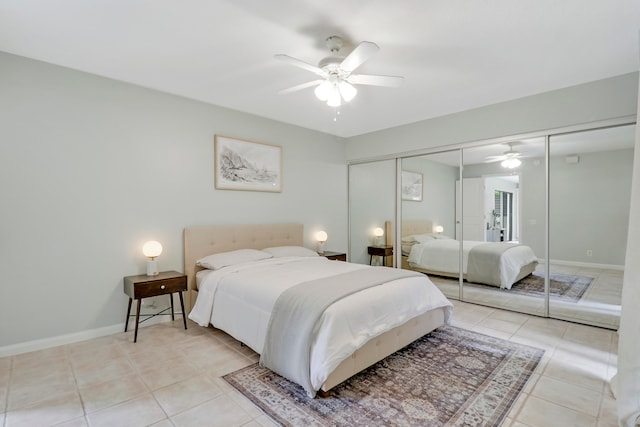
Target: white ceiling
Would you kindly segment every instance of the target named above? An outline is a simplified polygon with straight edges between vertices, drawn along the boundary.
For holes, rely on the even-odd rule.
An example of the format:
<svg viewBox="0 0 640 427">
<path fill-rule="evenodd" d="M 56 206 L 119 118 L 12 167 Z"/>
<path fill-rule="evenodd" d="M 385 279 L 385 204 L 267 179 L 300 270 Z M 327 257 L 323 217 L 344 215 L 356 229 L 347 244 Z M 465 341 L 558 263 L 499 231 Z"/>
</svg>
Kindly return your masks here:
<svg viewBox="0 0 640 427">
<path fill-rule="evenodd" d="M 188 0 L 0 0 L 0 50 L 103 76 L 344 137 L 348 137 L 639 70 L 640 0 L 366 0 Z M 360 86 L 357 97 L 337 111 L 313 97 L 313 88 L 281 96 L 280 90 L 315 79 L 312 73 L 275 60 L 274 54 L 286 54 L 313 64 L 328 55 L 324 41 L 330 35 L 341 35 L 354 46 L 364 40 L 378 43 L 380 51 L 356 71 L 360 73 L 404 76 L 406 82 L 399 88 Z"/>
</svg>

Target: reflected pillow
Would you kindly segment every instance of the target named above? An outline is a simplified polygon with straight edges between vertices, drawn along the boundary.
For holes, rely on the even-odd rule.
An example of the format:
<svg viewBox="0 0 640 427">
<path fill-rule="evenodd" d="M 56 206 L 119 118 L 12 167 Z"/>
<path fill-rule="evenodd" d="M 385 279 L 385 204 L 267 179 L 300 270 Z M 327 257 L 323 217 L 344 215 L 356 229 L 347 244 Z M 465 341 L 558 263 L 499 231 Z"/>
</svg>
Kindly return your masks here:
<svg viewBox="0 0 640 427">
<path fill-rule="evenodd" d="M 215 270 L 242 263 L 256 261 L 264 259 L 272 258 L 271 254 L 263 251 L 252 249 L 241 249 L 232 251 L 214 254 L 202 258 L 197 261 L 195 265 L 208 269 Z"/>
<path fill-rule="evenodd" d="M 300 246 L 281 246 L 277 247 L 272 247 L 263 249 L 263 251 L 269 253 L 275 258 L 282 257 L 294 256 L 301 257 L 315 257 L 319 256 L 316 252 L 310 249 Z"/>
<path fill-rule="evenodd" d="M 419 243 L 423 243 L 430 240 L 443 239 L 452 239 L 451 237 L 444 235 L 440 233 L 424 233 L 422 234 L 418 234 L 414 235 L 406 236 L 402 238 L 402 243 L 405 244 Z"/>
</svg>

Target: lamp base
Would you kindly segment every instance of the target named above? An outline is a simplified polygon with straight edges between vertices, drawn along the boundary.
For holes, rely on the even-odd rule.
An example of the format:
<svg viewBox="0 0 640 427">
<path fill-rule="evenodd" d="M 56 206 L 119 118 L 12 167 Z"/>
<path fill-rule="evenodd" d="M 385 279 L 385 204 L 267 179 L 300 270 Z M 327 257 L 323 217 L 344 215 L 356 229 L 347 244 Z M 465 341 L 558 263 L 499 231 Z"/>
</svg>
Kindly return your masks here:
<svg viewBox="0 0 640 427">
<path fill-rule="evenodd" d="M 157 261 L 155 260 L 148 260 L 147 263 L 147 270 L 146 275 L 149 276 L 155 276 L 159 274 L 158 265 Z"/>
<path fill-rule="evenodd" d="M 319 255 L 323 255 L 324 253 L 324 242 L 318 242 L 318 247 L 317 252 Z"/>
</svg>

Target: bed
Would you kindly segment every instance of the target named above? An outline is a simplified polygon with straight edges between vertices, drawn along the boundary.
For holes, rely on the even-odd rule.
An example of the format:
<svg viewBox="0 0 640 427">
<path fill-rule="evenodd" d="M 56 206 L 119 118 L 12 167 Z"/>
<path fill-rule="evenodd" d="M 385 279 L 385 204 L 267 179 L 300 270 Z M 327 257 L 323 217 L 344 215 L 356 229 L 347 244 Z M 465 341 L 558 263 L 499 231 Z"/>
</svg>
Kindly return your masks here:
<svg viewBox="0 0 640 427">
<path fill-rule="evenodd" d="M 303 248 L 303 228 L 301 224 L 270 224 L 191 227 L 184 229 L 184 266 L 188 281 L 187 304 L 190 318 L 203 326 L 211 325 L 225 331 L 261 355 L 261 364 L 266 354 L 271 354 L 278 337 L 269 332 L 268 323 L 275 323 L 271 312 L 284 312 L 278 308 L 285 295 L 292 296 L 292 289 L 319 289 L 318 282 L 327 277 L 339 287 L 349 284 L 338 284 L 351 274 L 364 275 L 383 272 L 396 275 L 403 270 L 384 267 L 375 267 L 329 260 L 319 256 L 302 256 L 285 252 L 285 256 L 274 256 L 212 270 L 196 265 L 198 261 L 216 254 L 223 255 L 240 250 L 274 248 Z M 429 332 L 449 322 L 453 306 L 425 275 L 406 275 L 378 286 L 368 287 L 331 304 L 322 314 L 312 333 L 304 334 L 310 345 L 307 369 L 311 384 L 282 375 L 302 385 L 310 396 L 324 393 L 353 375 L 405 346 Z M 286 323 L 298 325 L 307 322 L 303 320 Z M 299 358 L 291 357 L 293 365 Z"/>
<path fill-rule="evenodd" d="M 538 264 L 538 260 L 531 248 L 525 245 L 507 242 L 493 242 L 463 241 L 462 263 L 463 267 L 463 279 L 470 282 L 510 289 L 512 285 L 532 273 Z M 415 221 L 404 221 L 402 227 L 402 264 L 404 268 L 429 274 L 455 278 L 459 277 L 460 253 L 460 242 L 438 233 L 432 233 L 432 221 Z"/>
</svg>

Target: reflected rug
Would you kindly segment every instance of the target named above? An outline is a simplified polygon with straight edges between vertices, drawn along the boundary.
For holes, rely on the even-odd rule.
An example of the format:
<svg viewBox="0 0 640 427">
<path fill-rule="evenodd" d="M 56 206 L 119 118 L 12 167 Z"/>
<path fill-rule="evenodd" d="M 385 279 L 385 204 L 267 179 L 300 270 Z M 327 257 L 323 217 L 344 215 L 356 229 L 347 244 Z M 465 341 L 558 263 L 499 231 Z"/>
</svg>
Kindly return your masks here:
<svg viewBox="0 0 640 427">
<path fill-rule="evenodd" d="M 550 298 L 575 303 L 579 301 L 591 284 L 594 279 L 589 277 L 559 274 L 552 273 L 550 276 Z M 535 272 L 517 282 L 508 290 L 486 285 L 468 282 L 464 284 L 498 292 L 507 292 L 520 295 L 531 296 L 540 298 L 544 298 L 544 277 L 542 273 Z"/>
<path fill-rule="evenodd" d="M 426 335 L 332 389 L 329 397 L 310 399 L 301 387 L 256 364 L 224 376 L 225 380 L 259 407 L 276 422 L 284 426 L 499 426 L 507 414 L 544 354 L 543 350 L 511 342 L 451 326 L 446 326 Z"/>
<path fill-rule="evenodd" d="M 550 276 L 550 297 L 571 302 L 576 302 L 580 300 L 594 279 L 590 277 L 558 274 L 551 273 Z M 530 275 L 522 279 L 513 285 L 510 292 L 539 297 L 544 297 L 544 275 L 535 272 Z"/>
</svg>

